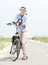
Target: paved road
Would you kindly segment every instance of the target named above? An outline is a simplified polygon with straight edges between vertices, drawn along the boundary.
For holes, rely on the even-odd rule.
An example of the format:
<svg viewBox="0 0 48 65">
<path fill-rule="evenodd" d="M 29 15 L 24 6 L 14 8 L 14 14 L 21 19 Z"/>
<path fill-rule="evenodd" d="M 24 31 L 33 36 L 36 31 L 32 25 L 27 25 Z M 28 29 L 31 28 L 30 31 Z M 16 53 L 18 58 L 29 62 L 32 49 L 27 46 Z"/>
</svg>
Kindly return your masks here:
<svg viewBox="0 0 48 65">
<path fill-rule="evenodd" d="M 2 58 L 0 58 L 0 65 L 48 65 L 48 44 L 46 44 L 42 43 L 29 40 L 28 40 L 27 44 L 26 44 L 28 52 L 27 52 L 29 57 L 28 60 L 23 60 L 25 61 L 21 60 L 22 54 L 22 50 L 19 57 L 17 61 L 13 62 L 12 63 L 11 56 L 9 53 L 10 48 L 11 44 L 9 46 L 8 45 L 6 49 L 3 50 L 5 51 L 1 52 L 4 54 Z"/>
</svg>

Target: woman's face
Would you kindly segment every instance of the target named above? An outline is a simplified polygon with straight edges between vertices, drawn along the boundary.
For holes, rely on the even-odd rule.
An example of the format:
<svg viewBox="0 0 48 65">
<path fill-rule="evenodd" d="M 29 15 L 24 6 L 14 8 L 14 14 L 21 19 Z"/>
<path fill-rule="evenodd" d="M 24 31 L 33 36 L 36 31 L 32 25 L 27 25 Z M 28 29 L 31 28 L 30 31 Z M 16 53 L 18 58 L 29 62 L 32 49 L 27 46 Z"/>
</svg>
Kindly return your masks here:
<svg viewBox="0 0 48 65">
<path fill-rule="evenodd" d="M 23 9 L 20 10 L 21 14 L 23 14 L 23 15 L 27 12 Z"/>
</svg>

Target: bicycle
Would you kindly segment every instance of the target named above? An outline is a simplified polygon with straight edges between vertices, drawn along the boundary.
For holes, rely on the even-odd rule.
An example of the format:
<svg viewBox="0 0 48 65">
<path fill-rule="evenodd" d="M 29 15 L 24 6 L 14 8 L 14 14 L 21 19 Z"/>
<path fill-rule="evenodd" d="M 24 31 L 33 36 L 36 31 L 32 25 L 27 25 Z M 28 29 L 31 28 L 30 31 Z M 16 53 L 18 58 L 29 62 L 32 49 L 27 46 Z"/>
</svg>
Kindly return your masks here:
<svg viewBox="0 0 48 65">
<path fill-rule="evenodd" d="M 20 49 L 22 49 L 22 43 L 18 34 L 18 32 L 16 32 L 15 36 L 12 37 L 12 41 L 11 52 L 11 57 L 13 61 L 16 61 L 18 58 L 20 53 Z M 15 25 L 17 24 L 15 22 L 12 22 L 12 23 L 7 23 L 7 25 L 13 25 L 11 24 L 13 23 Z M 19 21 L 21 22 L 21 20 Z M 21 24 L 22 23 L 20 23 L 20 24 Z"/>
</svg>

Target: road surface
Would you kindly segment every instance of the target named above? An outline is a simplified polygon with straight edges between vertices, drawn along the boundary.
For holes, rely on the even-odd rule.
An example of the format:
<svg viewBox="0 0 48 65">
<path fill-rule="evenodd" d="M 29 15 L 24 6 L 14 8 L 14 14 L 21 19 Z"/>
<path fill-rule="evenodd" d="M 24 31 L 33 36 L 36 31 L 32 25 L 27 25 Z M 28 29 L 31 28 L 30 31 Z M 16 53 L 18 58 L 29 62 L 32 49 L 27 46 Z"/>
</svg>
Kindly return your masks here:
<svg viewBox="0 0 48 65">
<path fill-rule="evenodd" d="M 28 60 L 21 60 L 22 54 L 22 49 L 20 55 L 17 61 L 13 62 L 11 59 L 11 55 L 9 53 L 11 44 L 6 47 L 2 52 L 3 55 L 2 56 L 0 59 L 0 65 L 48 65 L 48 44 L 46 44 L 34 41 L 30 40 L 29 39 L 27 43 L 26 43 L 28 58 L 29 56 Z"/>
</svg>

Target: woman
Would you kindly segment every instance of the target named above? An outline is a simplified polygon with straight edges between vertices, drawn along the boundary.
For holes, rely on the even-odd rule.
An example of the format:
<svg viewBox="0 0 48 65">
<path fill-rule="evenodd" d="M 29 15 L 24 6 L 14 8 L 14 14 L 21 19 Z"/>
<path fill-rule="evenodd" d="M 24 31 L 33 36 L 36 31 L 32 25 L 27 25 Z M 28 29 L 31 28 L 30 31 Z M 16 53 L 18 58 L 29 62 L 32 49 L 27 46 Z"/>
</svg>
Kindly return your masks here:
<svg viewBox="0 0 48 65">
<path fill-rule="evenodd" d="M 24 7 L 22 7 L 18 10 L 20 10 L 20 13 L 16 15 L 15 19 L 12 21 L 17 23 L 16 24 L 18 23 L 19 24 L 16 29 L 17 29 L 18 32 L 22 43 L 22 47 L 23 55 L 22 60 L 26 60 L 28 58 L 26 54 L 25 41 L 25 37 L 26 25 L 26 8 Z M 22 20 L 22 22 L 19 22 L 19 20 Z"/>
</svg>

